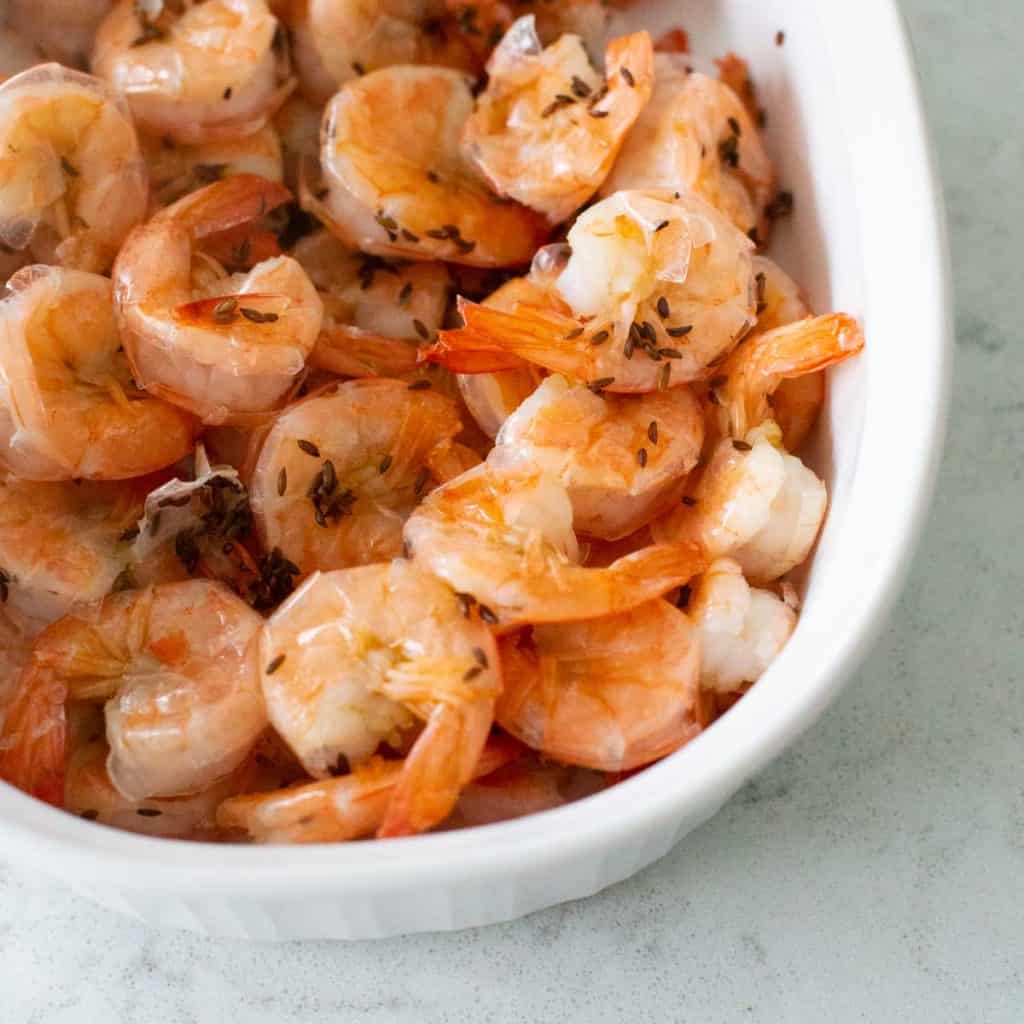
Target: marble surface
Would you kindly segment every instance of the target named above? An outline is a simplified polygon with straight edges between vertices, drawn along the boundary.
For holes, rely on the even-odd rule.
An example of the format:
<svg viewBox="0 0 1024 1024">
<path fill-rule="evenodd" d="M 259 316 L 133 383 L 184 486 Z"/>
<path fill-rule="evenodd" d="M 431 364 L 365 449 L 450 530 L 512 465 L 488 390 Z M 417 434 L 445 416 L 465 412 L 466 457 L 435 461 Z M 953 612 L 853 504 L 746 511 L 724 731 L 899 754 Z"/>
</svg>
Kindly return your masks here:
<svg viewBox="0 0 1024 1024">
<path fill-rule="evenodd" d="M 0 865 L 0 1018 L 7 1024 L 221 1022 L 231 1013 L 248 1024 L 319 1021 L 408 1022 L 442 1021 L 731 1022 L 832 1021 L 1020 1022 L 1024 1017 L 1024 789 L 1022 785 L 1024 626 L 1024 546 L 1020 541 L 1020 499 L 1024 491 L 1024 376 L 1019 323 L 1024 206 L 1019 58 L 1024 46 L 1020 0 L 903 0 L 915 39 L 948 198 L 959 308 L 956 389 L 952 424 L 937 501 L 905 595 L 873 657 L 818 726 L 708 824 L 655 867 L 597 897 L 492 929 L 358 945 L 315 943 L 270 947 L 153 931 L 77 899 L 58 887 Z"/>
</svg>

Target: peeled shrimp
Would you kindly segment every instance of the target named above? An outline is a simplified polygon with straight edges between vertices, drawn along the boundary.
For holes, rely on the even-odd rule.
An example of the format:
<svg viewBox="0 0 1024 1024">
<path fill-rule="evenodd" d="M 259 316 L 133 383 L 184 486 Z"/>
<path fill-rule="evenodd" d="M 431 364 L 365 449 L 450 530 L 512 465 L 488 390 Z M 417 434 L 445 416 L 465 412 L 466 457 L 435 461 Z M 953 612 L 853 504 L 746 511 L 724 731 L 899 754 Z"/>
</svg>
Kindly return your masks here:
<svg viewBox="0 0 1024 1024">
<path fill-rule="evenodd" d="M 363 251 L 418 260 L 443 260 L 477 266 L 511 266 L 528 263 L 547 231 L 540 215 L 492 194 L 461 157 L 458 138 L 474 104 L 469 82 L 462 72 L 421 66 L 403 66 L 383 69 L 347 83 L 326 107 L 323 121 L 321 164 L 325 193 L 321 199 L 305 190 L 302 204 L 349 246 Z"/>
<path fill-rule="evenodd" d="M 97 29 L 111 7 L 112 0 L 7 0 L 7 20 L 10 28 L 32 42 L 41 55 L 69 66 L 86 67 Z"/>
<path fill-rule="evenodd" d="M 448 587 L 404 560 L 314 575 L 269 619 L 260 641 L 263 689 L 271 722 L 311 774 L 318 778 L 365 763 L 382 741 L 396 745 L 418 720 L 426 724 L 405 759 L 377 833 L 380 837 L 420 832 L 442 820 L 452 810 L 460 790 L 474 774 L 492 722 L 494 702 L 501 685 L 496 643 L 479 617 L 463 615 L 463 606 Z"/>
<path fill-rule="evenodd" d="M 728 556 L 738 562 L 747 578 L 754 583 L 767 583 L 782 576 L 807 558 L 823 522 L 827 503 L 826 486 L 796 457 L 788 454 L 781 447 L 781 430 L 770 420 L 741 440 L 723 439 L 714 450 L 691 496 L 674 512 L 651 526 L 654 539 L 663 543 L 685 541 L 703 544 L 713 557 Z"/>
<path fill-rule="evenodd" d="M 398 380 L 372 379 L 341 383 L 296 404 L 280 414 L 262 444 L 250 484 L 252 506 L 260 535 L 267 549 L 277 548 L 303 572 L 343 568 L 393 558 L 402 552 L 402 527 L 423 494 L 437 482 L 435 460 L 443 457 L 462 426 L 453 401 L 426 389 L 418 389 Z"/>
<path fill-rule="evenodd" d="M 653 80 L 653 53 L 649 36 L 645 31 L 611 41 L 605 55 L 605 80 L 594 70 L 581 38 L 567 34 L 543 50 L 531 14 L 517 20 L 492 54 L 488 63 L 488 82 L 463 130 L 463 145 L 467 154 L 496 191 L 544 214 L 552 224 L 565 220 L 591 197 L 607 175 L 623 141 L 650 96 Z"/>
<path fill-rule="evenodd" d="M 240 174 L 250 174 L 276 183 L 284 180 L 281 146 L 274 130 L 268 126 L 244 138 L 216 140 L 196 145 L 182 145 L 167 137 L 142 136 L 141 141 L 149 177 L 153 211 L 175 202 L 183 196 L 213 182 Z"/>
<path fill-rule="evenodd" d="M 30 246 L 35 259 L 105 272 L 131 228 L 145 217 L 147 200 L 146 172 L 132 121 L 124 101 L 100 80 L 51 63 L 17 74 L 0 85 L 0 243 L 18 251 Z"/>
<path fill-rule="evenodd" d="M 310 359 L 311 365 L 348 377 L 395 376 L 415 371 L 417 364 L 417 345 L 437 334 L 447 305 L 450 279 L 444 264 L 392 261 L 353 252 L 326 231 L 319 231 L 300 240 L 290 253 L 308 273 L 324 303 L 324 317 L 320 335 Z"/>
<path fill-rule="evenodd" d="M 190 450 L 199 425 L 187 412 L 139 390 L 130 373 L 116 324 L 110 280 L 99 275 L 54 267 L 33 266 L 19 271 L 8 284 L 8 296 L 0 302 L 0 467 L 28 480 L 121 479 L 142 475 L 174 463 Z"/>
<path fill-rule="evenodd" d="M 770 591 L 753 588 L 745 581 L 740 564 L 730 558 L 716 560 L 694 583 L 687 611 L 700 639 L 700 681 L 702 688 L 724 694 L 738 691 L 759 678 L 779 653 L 796 627 L 796 613 L 784 601 Z"/>
<path fill-rule="evenodd" d="M 339 842 L 373 835 L 384 821 L 390 801 L 404 772 L 404 761 L 373 756 L 342 777 L 325 779 L 278 791 L 234 797 L 225 801 L 217 813 L 218 825 L 228 831 L 243 830 L 251 840 L 262 843 L 304 843 Z M 473 778 L 485 777 L 515 758 L 522 748 L 513 741 L 499 737 L 487 742 L 473 771 Z"/>
<path fill-rule="evenodd" d="M 267 411 L 280 404 L 295 383 L 319 334 L 323 305 L 306 273 L 294 259 L 278 255 L 263 260 L 244 273 L 229 274 L 203 250 L 218 238 L 248 228 L 257 218 L 289 198 L 282 186 L 245 174 L 212 184 L 181 199 L 135 230 L 123 246 L 114 268 L 115 300 L 125 349 L 137 379 L 145 389 L 199 415 L 206 423 L 220 423 Z M 240 263 L 254 255 L 245 237 L 234 251 Z"/>
<path fill-rule="evenodd" d="M 31 629 L 26 627 L 22 619 L 12 614 L 6 607 L 6 600 L 3 599 L 9 585 L 4 575 L 0 575 L 0 605 L 5 606 L 0 608 L 0 730 L 2 728 L 7 706 L 13 694 L 16 684 L 28 655 L 31 642 Z"/>
<path fill-rule="evenodd" d="M 687 388 L 636 396 L 599 395 L 582 385 L 570 385 L 563 377 L 552 375 L 504 422 L 487 462 L 498 466 L 535 467 L 555 476 L 565 485 L 573 507 L 573 529 L 606 540 L 615 540 L 634 532 L 677 501 L 687 473 L 694 467 L 700 454 L 705 429 L 700 405 Z"/>
<path fill-rule="evenodd" d="M 751 266 L 752 243 L 711 207 L 694 196 L 652 191 L 618 193 L 581 213 L 567 237 L 573 252 L 556 283 L 554 301 L 548 307 L 522 303 L 511 314 L 463 302 L 459 303 L 466 327 L 444 332 L 427 357 L 460 372 L 486 372 L 511 368 L 524 359 L 602 390 L 641 393 L 680 385 L 710 375 L 713 364 L 725 357 L 756 320 L 755 284 Z"/>
<path fill-rule="evenodd" d="M 654 92 L 629 135 L 601 191 L 605 196 L 624 189 L 668 189 L 694 192 L 724 214 L 744 235 L 754 230 L 764 237 L 764 212 L 774 193 L 775 173 L 756 124 L 739 97 L 726 84 L 701 73 L 687 70 L 686 58 L 660 54 L 656 57 Z"/>
<path fill-rule="evenodd" d="M 576 623 L 537 626 L 529 633 L 506 638 L 501 643 L 504 688 L 495 713 L 500 725 L 529 746 L 556 760 L 610 772 L 626 771 L 646 765 L 674 751 L 701 732 L 701 713 L 698 695 L 701 655 L 697 634 L 686 615 L 664 600 L 648 602 L 624 613 Z"/>
<path fill-rule="evenodd" d="M 591 618 L 626 610 L 661 595 L 701 570 L 706 560 L 701 546 L 691 543 L 646 547 L 603 568 L 580 567 L 578 542 L 572 528 L 573 509 L 564 486 L 553 477 L 534 469 L 499 469 L 486 464 L 469 471 L 432 492 L 407 520 L 404 536 L 416 562 L 480 605 L 484 617 L 505 631 L 525 624 Z"/>
<path fill-rule="evenodd" d="M 61 618 L 36 638 L 29 661 L 20 678 L 0 739 L 0 777 L 37 797 L 59 805 L 63 804 L 67 749 L 66 701 L 105 702 L 106 735 L 111 748 L 106 765 L 112 785 L 131 801 L 201 792 L 240 765 L 268 722 L 259 685 L 254 638 L 262 624 L 261 616 L 219 584 L 196 580 L 115 594 L 98 604 Z"/>
<path fill-rule="evenodd" d="M 137 124 L 147 132 L 187 144 L 248 135 L 263 127 L 292 89 L 278 40 L 278 23 L 264 0 L 210 0 L 178 6 L 163 2 L 139 4 L 132 0 L 119 0 L 97 33 L 92 60 L 93 71 L 125 96 Z"/>
</svg>

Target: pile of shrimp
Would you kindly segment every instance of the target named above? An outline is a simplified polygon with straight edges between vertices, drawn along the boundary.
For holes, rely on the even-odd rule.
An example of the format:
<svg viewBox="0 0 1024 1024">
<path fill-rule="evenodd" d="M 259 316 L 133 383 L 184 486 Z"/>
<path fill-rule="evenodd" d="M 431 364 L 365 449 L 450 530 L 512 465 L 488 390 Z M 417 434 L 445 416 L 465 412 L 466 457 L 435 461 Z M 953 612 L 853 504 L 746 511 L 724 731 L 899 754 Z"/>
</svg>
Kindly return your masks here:
<svg viewBox="0 0 1024 1024">
<path fill-rule="evenodd" d="M 646 31 L 623 31 L 629 13 L 602 0 L 465 4 L 458 0 L 10 0 L 0 43 L 0 445 L 0 780 L 87 821 L 166 838 L 265 843 L 335 842 L 479 825 L 550 809 L 617 783 L 700 736 L 765 674 L 798 625 L 797 571 L 811 554 L 827 513 L 826 485 L 800 455 L 825 402 L 828 370 L 864 346 L 860 323 L 845 313 L 813 315 L 798 285 L 765 252 L 795 200 L 778 185 L 753 84 L 738 56 L 702 63 L 681 27 L 654 42 Z"/>
</svg>

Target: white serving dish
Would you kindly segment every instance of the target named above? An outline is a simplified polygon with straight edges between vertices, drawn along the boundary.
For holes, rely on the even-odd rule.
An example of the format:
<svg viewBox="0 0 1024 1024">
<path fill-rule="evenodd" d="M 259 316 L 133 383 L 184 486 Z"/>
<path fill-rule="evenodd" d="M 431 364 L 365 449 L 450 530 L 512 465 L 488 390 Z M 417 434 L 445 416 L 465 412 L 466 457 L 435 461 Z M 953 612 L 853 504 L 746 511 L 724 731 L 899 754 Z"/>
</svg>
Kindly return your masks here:
<svg viewBox="0 0 1024 1024">
<path fill-rule="evenodd" d="M 770 118 L 769 133 L 782 181 L 797 193 L 797 215 L 781 231 L 775 253 L 806 287 L 817 310 L 843 309 L 864 317 L 868 351 L 832 375 L 828 407 L 812 459 L 829 482 L 832 509 L 806 583 L 804 611 L 797 632 L 770 671 L 740 703 L 696 741 L 669 758 L 606 792 L 561 809 L 486 828 L 383 842 L 307 847 L 237 847 L 152 840 L 94 825 L 48 807 L 0 783 L 0 856 L 65 881 L 90 898 L 153 923 L 211 934 L 268 939 L 380 937 L 413 931 L 462 928 L 510 919 L 550 905 L 591 894 L 649 865 L 708 817 L 817 718 L 868 651 L 897 595 L 928 506 L 942 445 L 951 366 L 950 295 L 941 207 L 908 43 L 894 0 L 679 0 L 634 6 L 628 21 L 657 31 L 682 23 L 701 54 L 736 51 L 750 59 Z M 786 30 L 785 45 L 774 45 L 778 29 Z"/>
</svg>

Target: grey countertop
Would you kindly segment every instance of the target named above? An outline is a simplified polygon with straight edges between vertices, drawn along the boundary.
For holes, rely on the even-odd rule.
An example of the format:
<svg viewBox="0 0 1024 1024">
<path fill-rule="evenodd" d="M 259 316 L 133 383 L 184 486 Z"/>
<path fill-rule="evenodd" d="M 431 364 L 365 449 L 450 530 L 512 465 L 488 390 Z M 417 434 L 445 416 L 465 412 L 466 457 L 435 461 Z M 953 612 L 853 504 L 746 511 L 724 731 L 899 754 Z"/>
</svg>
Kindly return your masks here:
<svg viewBox="0 0 1024 1024">
<path fill-rule="evenodd" d="M 249 945 L 152 930 L 82 901 L 52 883 L 0 865 L 0 1019 L 11 1024 L 219 1022 L 234 1016 L 247 1024 L 329 1021 L 392 1022 L 461 1021 L 702 1022 L 862 1021 L 1013 1022 L 1024 1020 L 1024 701 L 1020 682 L 1024 660 L 1024 545 L 1021 541 L 1021 498 L 1024 493 L 1024 367 L 1020 343 L 1024 214 L 1024 143 L 1020 65 L 1024 36 L 1020 0 L 902 0 L 913 31 L 948 199 L 959 311 L 955 400 L 939 493 L 909 584 L 886 634 L 855 680 L 817 726 L 711 821 L 652 869 L 591 899 L 484 930 L 365 944 Z"/>
</svg>

